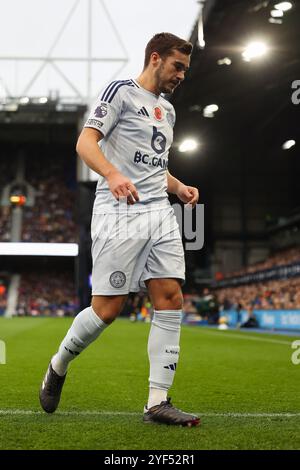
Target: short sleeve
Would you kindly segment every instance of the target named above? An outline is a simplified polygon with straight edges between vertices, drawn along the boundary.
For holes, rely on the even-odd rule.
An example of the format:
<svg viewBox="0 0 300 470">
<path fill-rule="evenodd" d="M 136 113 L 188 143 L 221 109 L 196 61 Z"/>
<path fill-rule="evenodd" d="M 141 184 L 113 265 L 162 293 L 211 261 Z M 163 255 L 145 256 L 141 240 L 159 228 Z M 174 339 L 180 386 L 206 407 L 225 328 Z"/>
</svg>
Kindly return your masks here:
<svg viewBox="0 0 300 470">
<path fill-rule="evenodd" d="M 172 105 L 171 118 L 171 126 L 174 128 L 176 121 L 176 113 L 174 108 Z"/>
<path fill-rule="evenodd" d="M 84 127 L 88 127 L 93 128 L 101 132 L 105 136 L 116 126 L 120 118 L 122 111 L 123 103 L 121 90 L 119 90 L 122 82 L 112 82 L 102 90 L 92 107 L 89 115 Z"/>
</svg>

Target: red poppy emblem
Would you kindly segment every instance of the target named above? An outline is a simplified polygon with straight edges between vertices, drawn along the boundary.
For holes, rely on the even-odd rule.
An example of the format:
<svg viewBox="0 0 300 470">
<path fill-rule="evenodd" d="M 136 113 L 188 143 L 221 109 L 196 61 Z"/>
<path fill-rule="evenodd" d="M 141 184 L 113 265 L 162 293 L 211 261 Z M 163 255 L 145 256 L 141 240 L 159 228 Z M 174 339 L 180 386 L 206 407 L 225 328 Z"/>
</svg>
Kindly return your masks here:
<svg viewBox="0 0 300 470">
<path fill-rule="evenodd" d="M 154 114 L 155 118 L 159 121 L 161 121 L 163 117 L 162 111 L 160 107 L 155 107 L 154 110 Z"/>
</svg>

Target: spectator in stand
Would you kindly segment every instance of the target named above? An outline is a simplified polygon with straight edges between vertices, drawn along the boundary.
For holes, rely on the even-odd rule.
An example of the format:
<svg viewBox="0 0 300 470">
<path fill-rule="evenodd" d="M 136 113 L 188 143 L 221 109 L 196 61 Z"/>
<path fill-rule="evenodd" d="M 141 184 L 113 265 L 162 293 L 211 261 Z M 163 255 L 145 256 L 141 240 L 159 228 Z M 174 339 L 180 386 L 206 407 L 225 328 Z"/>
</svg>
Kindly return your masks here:
<svg viewBox="0 0 300 470">
<path fill-rule="evenodd" d="M 188 315 L 193 314 L 198 314 L 198 311 L 195 305 L 195 303 L 193 299 L 193 296 L 187 295 L 185 293 L 183 303 L 183 310 L 184 314 Z"/>
<path fill-rule="evenodd" d="M 199 313 L 203 318 L 207 319 L 209 324 L 218 324 L 219 318 L 219 303 L 217 298 L 214 292 L 210 292 L 208 288 L 204 288 L 202 296 L 199 301 L 197 305 Z"/>
<path fill-rule="evenodd" d="M 242 312 L 243 307 L 241 303 L 239 301 L 236 306 L 237 318 L 237 325 L 236 325 L 238 329 L 241 326 Z M 223 305 L 224 310 L 227 310 L 226 305 Z"/>
<path fill-rule="evenodd" d="M 259 326 L 258 322 L 255 315 L 253 311 L 253 306 L 249 305 L 247 309 L 248 315 L 248 317 L 246 321 L 240 326 L 243 328 L 258 328 Z"/>
</svg>

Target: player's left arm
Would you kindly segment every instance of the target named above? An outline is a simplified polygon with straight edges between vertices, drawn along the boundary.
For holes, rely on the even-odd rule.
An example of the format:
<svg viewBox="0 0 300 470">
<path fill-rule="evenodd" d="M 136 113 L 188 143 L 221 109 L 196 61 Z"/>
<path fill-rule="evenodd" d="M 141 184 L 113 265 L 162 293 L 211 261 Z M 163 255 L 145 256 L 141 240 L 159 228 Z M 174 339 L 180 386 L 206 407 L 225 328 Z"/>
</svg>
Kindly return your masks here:
<svg viewBox="0 0 300 470">
<path fill-rule="evenodd" d="M 167 191 L 172 194 L 175 194 L 182 202 L 187 203 L 195 207 L 199 199 L 199 192 L 197 188 L 189 186 L 187 186 L 173 176 L 167 170 L 167 185 L 168 183 Z"/>
</svg>

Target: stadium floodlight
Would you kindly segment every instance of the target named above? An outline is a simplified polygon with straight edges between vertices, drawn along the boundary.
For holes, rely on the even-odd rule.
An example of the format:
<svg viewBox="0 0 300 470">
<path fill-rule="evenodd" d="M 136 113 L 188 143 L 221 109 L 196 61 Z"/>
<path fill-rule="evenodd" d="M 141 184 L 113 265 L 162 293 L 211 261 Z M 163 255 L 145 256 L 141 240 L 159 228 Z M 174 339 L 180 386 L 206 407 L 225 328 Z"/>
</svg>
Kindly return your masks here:
<svg viewBox="0 0 300 470">
<path fill-rule="evenodd" d="M 282 149 L 284 150 L 288 150 L 296 144 L 296 141 L 292 139 L 290 140 L 289 140 L 283 143 L 285 144 L 282 145 Z"/>
<path fill-rule="evenodd" d="M 40 104 L 46 104 L 48 102 L 48 98 L 46 97 L 40 97 L 38 101 L 39 101 Z"/>
<path fill-rule="evenodd" d="M 22 195 L 13 195 L 11 196 L 10 197 L 10 201 L 12 205 L 19 206 L 24 206 L 26 202 L 26 196 Z"/>
<path fill-rule="evenodd" d="M 262 42 L 258 41 L 254 41 L 254 42 L 249 43 L 247 47 L 245 49 L 242 54 L 243 59 L 246 61 L 250 61 L 253 59 L 255 59 L 265 55 L 268 50 L 268 48 L 266 44 Z"/>
<path fill-rule="evenodd" d="M 279 18 L 283 17 L 284 14 L 282 10 L 274 9 L 270 11 L 270 13 L 273 18 Z"/>
<path fill-rule="evenodd" d="M 21 97 L 19 101 L 20 104 L 24 105 L 28 104 L 30 100 L 29 101 L 29 97 L 25 96 L 23 97 Z"/>
<path fill-rule="evenodd" d="M 179 146 L 179 151 L 183 153 L 187 152 L 191 152 L 195 150 L 198 146 L 198 143 L 193 139 L 185 139 Z"/>
<path fill-rule="evenodd" d="M 268 21 L 273 24 L 281 24 L 283 23 L 281 19 L 277 19 L 277 18 L 270 17 Z"/>
<path fill-rule="evenodd" d="M 214 104 L 210 104 L 212 105 L 207 105 L 203 110 L 203 116 L 207 118 L 212 118 L 214 117 L 214 113 L 217 112 L 219 108 L 218 105 Z"/>
<path fill-rule="evenodd" d="M 281 2 L 277 4 L 274 5 L 274 8 L 278 10 L 281 10 L 283 12 L 290 10 L 292 8 L 292 4 L 293 3 L 289 2 L 284 1 L 286 2 Z"/>
<path fill-rule="evenodd" d="M 218 65 L 231 65 L 232 62 L 230 58 L 226 57 L 222 58 L 224 59 L 219 59 L 217 62 Z"/>
</svg>

